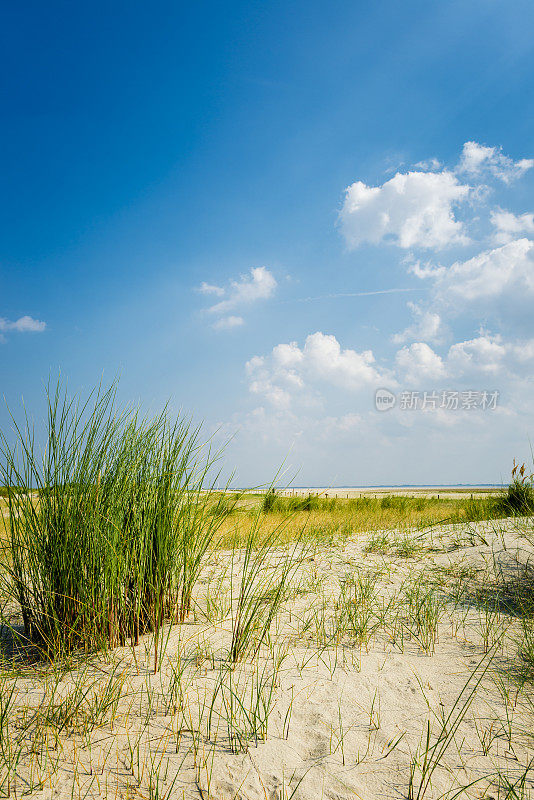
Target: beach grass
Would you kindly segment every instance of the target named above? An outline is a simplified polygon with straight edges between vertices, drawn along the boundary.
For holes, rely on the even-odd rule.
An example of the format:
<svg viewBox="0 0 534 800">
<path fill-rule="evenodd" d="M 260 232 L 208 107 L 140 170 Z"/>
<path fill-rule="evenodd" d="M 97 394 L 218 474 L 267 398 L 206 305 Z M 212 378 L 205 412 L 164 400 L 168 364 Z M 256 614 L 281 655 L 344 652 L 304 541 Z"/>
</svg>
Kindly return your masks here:
<svg viewBox="0 0 534 800">
<path fill-rule="evenodd" d="M 245 545 L 252 520 L 259 509 L 262 513 L 261 526 L 256 526 L 256 537 L 258 544 L 273 531 L 282 528 L 281 540 L 288 543 L 296 538 L 325 543 L 340 541 L 360 532 L 394 530 L 407 532 L 429 528 L 439 525 L 483 520 L 508 516 L 496 503 L 493 498 L 472 499 L 468 497 L 409 497 L 399 496 L 348 498 L 326 498 L 318 496 L 292 497 L 276 496 L 269 490 L 261 494 L 243 493 L 229 502 L 228 512 L 213 542 L 214 547 L 226 548 Z"/>
<path fill-rule="evenodd" d="M 83 402 L 70 397 L 58 386 L 47 394 L 47 427 L 44 448 L 38 447 L 30 420 L 14 421 L 15 441 L 10 443 L 3 434 L 0 439 L 2 481 L 6 489 L 8 554 L 2 574 L 4 596 L 20 605 L 26 639 L 53 656 L 80 649 L 89 650 L 122 645 L 128 638 L 135 644 L 146 630 L 158 630 L 166 619 L 181 621 L 187 616 L 202 560 L 224 516 L 213 512 L 207 476 L 216 459 L 200 440 L 200 431 L 184 420 L 171 421 L 166 410 L 152 419 L 143 418 L 136 408 L 117 409 L 115 387 L 94 393 Z"/>
<path fill-rule="evenodd" d="M 186 418 L 172 419 L 167 409 L 149 419 L 134 407 L 118 408 L 114 385 L 81 401 L 56 387 L 47 394 L 48 417 L 43 437 L 24 415 L 13 437 L 1 436 L 3 490 L 0 499 L 4 529 L 0 565 L 0 798 L 55 792 L 61 800 L 103 797 L 232 800 L 400 797 L 406 800 L 530 798 L 534 790 L 534 524 L 529 512 L 531 477 L 517 468 L 509 488 L 494 497 L 363 497 L 286 496 L 271 489 L 236 493 L 218 489 L 218 456 Z"/>
</svg>

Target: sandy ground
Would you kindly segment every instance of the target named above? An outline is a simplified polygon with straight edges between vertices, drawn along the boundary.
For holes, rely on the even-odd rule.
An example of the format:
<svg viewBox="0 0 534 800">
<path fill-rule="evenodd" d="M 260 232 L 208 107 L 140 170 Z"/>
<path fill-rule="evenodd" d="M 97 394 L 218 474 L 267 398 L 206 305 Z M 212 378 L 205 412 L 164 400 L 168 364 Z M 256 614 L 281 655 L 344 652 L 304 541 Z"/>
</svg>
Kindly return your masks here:
<svg viewBox="0 0 534 800">
<path fill-rule="evenodd" d="M 533 730 L 531 711 L 513 691 L 512 668 L 516 661 L 514 638 L 519 623 L 510 615 L 498 613 L 492 620 L 492 638 L 485 642 L 483 632 L 487 614 L 468 601 L 455 601 L 451 587 L 465 580 L 493 581 L 496 575 L 513 573 L 533 555 L 530 547 L 518 537 L 529 522 L 503 521 L 440 528 L 417 540 L 421 549 L 406 559 L 393 541 L 379 552 L 367 552 L 371 534 L 307 553 L 291 580 L 293 588 L 257 657 L 246 659 L 232 670 L 226 662 L 232 626 L 230 582 L 236 587 L 243 564 L 240 558 L 219 552 L 202 574 L 199 601 L 190 623 L 166 629 L 160 672 L 154 674 L 154 641 L 148 635 L 136 649 L 120 648 L 61 678 L 55 691 L 57 699 L 70 697 L 76 684 L 93 680 L 97 692 L 113 677 L 120 683 L 120 699 L 99 725 L 83 734 L 68 725 L 48 751 L 48 762 L 30 769 L 27 756 L 19 766 L 19 793 L 41 798 L 129 797 L 228 800 L 376 800 L 396 800 L 409 797 L 410 765 L 420 758 L 428 724 L 435 743 L 443 722 L 475 668 L 489 667 L 427 790 L 419 798 L 454 798 L 456 789 L 483 778 L 459 797 L 498 797 L 486 777 L 501 772 L 515 780 L 533 754 L 534 741 L 523 733 Z M 375 576 L 378 606 L 389 606 L 389 624 L 379 625 L 365 646 L 358 646 L 349 635 L 333 633 L 332 618 L 343 582 L 357 574 Z M 402 588 L 432 584 L 442 601 L 436 646 L 426 649 L 401 621 L 397 629 L 393 623 Z M 16 703 L 21 715 L 41 704 L 54 679 L 28 675 L 16 680 Z M 268 720 L 262 731 L 251 734 L 253 710 Z M 491 661 L 484 650 L 501 636 Z M 264 568 L 270 570 L 284 554 L 279 551 Z M 38 776 L 45 782 L 43 788 L 30 790 Z M 415 769 L 415 799 L 421 774 Z M 502 687 L 512 688 L 508 698 Z"/>
</svg>

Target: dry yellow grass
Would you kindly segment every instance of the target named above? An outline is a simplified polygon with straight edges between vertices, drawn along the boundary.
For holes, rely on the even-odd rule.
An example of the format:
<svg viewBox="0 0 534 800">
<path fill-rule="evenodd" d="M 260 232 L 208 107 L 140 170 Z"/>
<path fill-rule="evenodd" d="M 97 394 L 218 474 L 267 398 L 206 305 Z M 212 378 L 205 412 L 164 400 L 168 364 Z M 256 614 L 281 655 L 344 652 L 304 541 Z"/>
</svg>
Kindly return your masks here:
<svg viewBox="0 0 534 800">
<path fill-rule="evenodd" d="M 401 531 L 426 527 L 444 522 L 468 519 L 468 500 L 456 498 L 405 498 L 392 496 L 384 498 L 367 498 L 362 501 L 341 499 L 319 502 L 323 507 L 316 510 L 307 511 L 286 509 L 265 514 L 260 527 L 259 542 L 278 528 L 280 544 L 287 543 L 300 536 L 327 543 L 336 538 L 345 538 L 355 533 L 388 529 Z M 243 495 L 238 500 L 234 511 L 226 517 L 213 547 L 224 549 L 243 545 L 251 527 L 251 516 L 256 514 L 263 501 L 263 495 Z M 5 541 L 8 531 L 8 507 L 5 499 L 0 497 L 0 539 Z M 482 510 L 483 501 L 478 503 Z"/>
<path fill-rule="evenodd" d="M 298 536 L 328 543 L 337 538 L 346 538 L 354 533 L 387 529 L 402 530 L 422 528 L 444 522 L 465 518 L 466 501 L 457 499 L 425 499 L 397 498 L 389 504 L 383 500 L 373 499 L 363 502 L 340 499 L 326 503 L 324 508 L 308 511 L 274 511 L 264 515 L 260 530 L 260 537 L 269 535 L 278 528 L 280 544 L 288 543 Z M 220 530 L 215 546 L 219 548 L 229 548 L 243 545 L 250 528 L 251 515 L 256 513 L 262 501 L 261 497 L 246 496 L 240 500 L 235 511 L 228 516 Z"/>
</svg>

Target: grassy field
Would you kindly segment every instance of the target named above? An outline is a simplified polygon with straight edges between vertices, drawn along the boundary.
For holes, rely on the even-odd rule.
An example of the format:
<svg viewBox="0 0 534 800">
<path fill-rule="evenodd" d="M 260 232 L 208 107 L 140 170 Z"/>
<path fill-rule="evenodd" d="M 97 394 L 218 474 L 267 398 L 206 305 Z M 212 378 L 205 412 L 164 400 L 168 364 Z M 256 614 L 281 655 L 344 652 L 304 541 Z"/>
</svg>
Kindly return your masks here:
<svg viewBox="0 0 534 800">
<path fill-rule="evenodd" d="M 58 392 L 49 397 L 49 446 L 38 460 L 22 427 L 18 449 L 3 442 L 3 531 L 0 570 L 2 649 L 0 676 L 0 797 L 121 798 L 228 800 L 395 800 L 454 800 L 459 797 L 510 800 L 532 797 L 534 785 L 534 536 L 532 478 L 516 467 L 508 491 L 496 497 L 364 497 L 351 499 L 215 492 L 214 458 L 187 423 L 142 419 L 134 409 L 117 413 L 112 392 L 97 396 L 81 410 Z"/>
<path fill-rule="evenodd" d="M 266 511 L 258 532 L 258 543 L 276 530 L 281 542 L 289 542 L 299 538 L 311 541 L 330 543 L 343 540 L 358 532 L 388 529 L 395 529 L 401 532 L 415 528 L 421 529 L 443 524 L 474 521 L 507 516 L 506 509 L 496 503 L 494 498 L 471 500 L 470 497 L 449 499 L 446 495 L 439 499 L 433 498 L 387 496 L 378 498 L 366 497 L 355 499 L 310 497 L 298 498 L 277 497 L 273 508 Z M 213 492 L 210 501 L 211 512 L 220 518 L 216 535 L 210 543 L 210 549 L 238 547 L 245 543 L 253 520 L 269 500 L 269 496 L 265 494 L 242 494 Z M 5 533 L 9 512 L 6 499 L 0 497 L 0 523 Z M 34 497 L 34 505 L 38 507 L 38 498 Z"/>
<path fill-rule="evenodd" d="M 496 504 L 494 498 L 471 500 L 469 496 L 449 498 L 444 492 L 440 498 L 390 496 L 350 499 L 309 496 L 299 497 L 285 497 L 278 494 L 272 506 L 267 508 L 261 530 L 262 535 L 276 528 L 284 527 L 284 537 L 288 541 L 302 535 L 306 538 L 326 541 L 334 537 L 343 537 L 359 531 L 379 530 L 384 528 L 397 529 L 421 528 L 446 522 L 473 521 L 498 516 L 506 516 L 506 512 Z M 210 502 L 213 511 L 223 517 L 217 536 L 211 544 L 212 547 L 225 547 L 244 542 L 253 517 L 266 505 L 270 505 L 269 493 L 226 493 L 212 492 Z M 0 524 L 5 528 L 9 512 L 7 498 L 0 496 Z M 34 505 L 38 506 L 38 497 L 34 495 Z"/>
<path fill-rule="evenodd" d="M 318 496 L 287 497 L 270 492 L 263 494 L 228 494 L 221 496 L 220 503 L 227 514 L 212 546 L 221 547 L 243 546 L 252 520 L 257 513 L 263 512 L 262 526 L 258 533 L 260 538 L 277 529 L 281 542 L 289 542 L 298 537 L 308 541 L 329 544 L 342 541 L 359 532 L 379 531 L 385 529 L 396 530 L 399 534 L 414 529 L 432 528 L 437 525 L 506 517 L 510 514 L 502 495 L 471 501 L 470 496 L 450 498 L 445 495 L 439 498 L 411 497 L 398 496 L 366 497 L 354 499 L 316 497 Z"/>
</svg>

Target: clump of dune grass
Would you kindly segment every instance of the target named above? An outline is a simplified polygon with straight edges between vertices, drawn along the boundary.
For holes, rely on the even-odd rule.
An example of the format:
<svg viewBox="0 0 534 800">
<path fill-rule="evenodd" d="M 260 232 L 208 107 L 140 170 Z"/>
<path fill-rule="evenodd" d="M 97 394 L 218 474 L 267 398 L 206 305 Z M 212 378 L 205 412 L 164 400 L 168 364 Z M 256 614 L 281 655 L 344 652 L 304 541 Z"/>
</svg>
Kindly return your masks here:
<svg viewBox="0 0 534 800">
<path fill-rule="evenodd" d="M 496 509 L 506 516 L 527 516 L 534 513 L 534 475 L 527 473 L 525 463 L 520 466 L 514 461 L 514 466 L 512 470 L 512 479 L 506 490 L 502 494 L 496 501 Z"/>
<path fill-rule="evenodd" d="M 534 514 L 534 475 L 527 472 L 525 464 L 519 465 L 514 460 L 514 464 L 509 485 L 501 490 L 497 497 L 480 498 L 467 500 L 462 510 L 457 516 L 456 521 L 477 521 L 515 516 L 528 516 Z"/>
<path fill-rule="evenodd" d="M 332 498 L 322 497 L 310 493 L 304 497 L 296 496 L 292 496 L 288 497 L 278 494 L 274 488 L 270 488 L 263 497 L 261 504 L 261 509 L 263 513 L 281 512 L 282 513 L 292 513 L 302 511 L 306 512 L 317 511 L 334 511 L 339 505 L 337 498 Z"/>
<path fill-rule="evenodd" d="M 3 575 L 5 596 L 20 605 L 26 639 L 53 656 L 137 641 L 148 629 L 158 631 L 165 619 L 182 621 L 190 611 L 193 590 L 204 555 L 225 515 L 214 514 L 207 476 L 216 459 L 200 440 L 200 430 L 183 419 L 171 420 L 167 409 L 151 419 L 141 416 L 136 408 L 117 409 L 115 384 L 108 391 L 96 390 L 85 402 L 69 397 L 59 386 L 53 391 L 47 390 L 47 421 L 43 448 L 39 448 L 32 424 L 26 414 L 21 425 L 13 417 L 14 445 L 0 432 L 1 479 L 7 490 L 8 540 Z"/>
<path fill-rule="evenodd" d="M 458 512 L 453 521 L 458 522 L 476 522 L 484 520 L 492 519 L 499 516 L 497 505 L 495 498 L 468 498 L 459 512 Z"/>
</svg>

